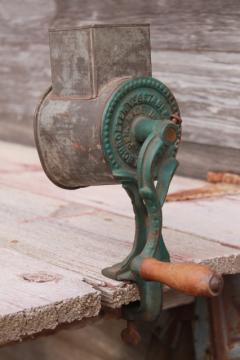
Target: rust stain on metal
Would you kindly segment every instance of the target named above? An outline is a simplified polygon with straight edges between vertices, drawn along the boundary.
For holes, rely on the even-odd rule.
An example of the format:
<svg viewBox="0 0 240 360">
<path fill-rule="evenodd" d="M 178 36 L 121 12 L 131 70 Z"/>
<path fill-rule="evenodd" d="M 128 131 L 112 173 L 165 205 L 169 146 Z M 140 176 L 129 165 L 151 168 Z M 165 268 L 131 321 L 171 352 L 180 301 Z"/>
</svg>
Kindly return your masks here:
<svg viewBox="0 0 240 360">
<path fill-rule="evenodd" d="M 51 29 L 49 33 L 50 45 L 50 58 L 52 73 L 52 86 L 44 95 L 37 109 L 34 123 L 36 144 L 38 149 L 42 165 L 46 173 L 53 183 L 63 188 L 74 189 L 91 185 L 103 185 L 119 183 L 114 177 L 100 145 L 100 132 L 102 117 L 106 104 L 114 92 L 125 82 L 131 78 L 148 77 L 152 74 L 151 65 L 150 32 L 148 24 L 134 25 L 109 25 L 72 28 L 56 29 Z"/>
<path fill-rule="evenodd" d="M 58 274 L 52 274 L 42 271 L 38 271 L 40 272 L 20 274 L 22 275 L 20 276 L 25 280 L 31 282 L 42 283 L 49 282 L 53 282 L 51 281 L 57 282 L 61 280 L 62 278 L 62 276 Z"/>
<path fill-rule="evenodd" d="M 170 142 L 174 142 L 177 138 L 177 134 L 175 130 L 176 129 L 169 128 L 166 132 L 165 139 Z"/>
<path fill-rule="evenodd" d="M 79 150 L 82 152 L 86 152 L 87 151 L 86 148 L 79 143 L 74 143 L 72 146 L 74 149 Z"/>
<path fill-rule="evenodd" d="M 176 124 L 181 124 L 182 122 L 182 120 L 179 114 L 177 113 L 175 113 L 171 115 L 171 121 L 175 123 Z"/>
<path fill-rule="evenodd" d="M 122 331 L 121 336 L 122 340 L 127 344 L 129 345 L 136 346 L 141 342 L 141 336 L 134 322 L 132 321 L 127 321 L 127 328 Z"/>
</svg>

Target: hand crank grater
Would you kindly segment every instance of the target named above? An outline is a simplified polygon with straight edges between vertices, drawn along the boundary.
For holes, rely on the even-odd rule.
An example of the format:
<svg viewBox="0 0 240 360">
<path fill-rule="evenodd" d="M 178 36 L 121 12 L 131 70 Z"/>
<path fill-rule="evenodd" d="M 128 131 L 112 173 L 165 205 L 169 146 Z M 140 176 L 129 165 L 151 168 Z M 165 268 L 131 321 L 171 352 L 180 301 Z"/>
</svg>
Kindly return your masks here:
<svg viewBox="0 0 240 360">
<path fill-rule="evenodd" d="M 54 28 L 49 31 L 50 41 L 50 55 L 52 74 L 52 84 L 43 97 L 37 109 L 35 120 L 35 140 L 43 168 L 51 181 L 62 188 L 73 189 L 94 185 L 111 184 L 121 184 L 131 199 L 135 215 L 135 237 L 132 250 L 127 258 L 120 263 L 102 270 L 105 276 L 118 280 L 132 281 L 137 283 L 141 301 L 124 307 L 124 317 L 129 320 L 138 320 L 152 321 L 158 318 L 161 310 L 163 284 L 196 296 L 201 295 L 211 296 L 218 295 L 222 287 L 222 279 L 207 267 L 195 264 L 171 264 L 168 251 L 162 237 L 162 209 L 170 183 L 178 164 L 176 156 L 181 136 L 181 120 L 179 107 L 171 91 L 159 80 L 152 78 L 149 25 L 96 25 L 77 28 Z"/>
</svg>

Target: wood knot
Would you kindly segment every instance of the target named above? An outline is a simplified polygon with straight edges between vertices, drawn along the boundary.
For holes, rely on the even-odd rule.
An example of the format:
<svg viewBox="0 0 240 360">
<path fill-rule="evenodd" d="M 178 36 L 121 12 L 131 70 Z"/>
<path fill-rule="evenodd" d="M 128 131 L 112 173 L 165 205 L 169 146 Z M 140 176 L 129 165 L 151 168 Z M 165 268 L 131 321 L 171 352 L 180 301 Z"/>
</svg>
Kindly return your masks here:
<svg viewBox="0 0 240 360">
<path fill-rule="evenodd" d="M 58 274 L 53 274 L 47 273 L 43 271 L 38 271 L 40 272 L 30 273 L 26 273 L 21 275 L 22 278 L 27 281 L 32 282 L 41 283 L 50 282 L 52 281 L 57 282 L 62 279 L 62 276 Z"/>
</svg>

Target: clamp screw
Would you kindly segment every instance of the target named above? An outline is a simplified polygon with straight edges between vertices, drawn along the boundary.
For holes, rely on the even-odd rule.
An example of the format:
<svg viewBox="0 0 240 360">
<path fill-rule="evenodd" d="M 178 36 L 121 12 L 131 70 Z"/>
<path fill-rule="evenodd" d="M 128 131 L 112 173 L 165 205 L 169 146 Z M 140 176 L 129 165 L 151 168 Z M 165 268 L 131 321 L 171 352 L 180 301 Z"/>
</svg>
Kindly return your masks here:
<svg viewBox="0 0 240 360">
<path fill-rule="evenodd" d="M 121 333 L 121 337 L 124 342 L 129 345 L 136 346 L 141 342 L 141 336 L 133 321 L 127 321 L 127 328 L 123 329 Z"/>
</svg>

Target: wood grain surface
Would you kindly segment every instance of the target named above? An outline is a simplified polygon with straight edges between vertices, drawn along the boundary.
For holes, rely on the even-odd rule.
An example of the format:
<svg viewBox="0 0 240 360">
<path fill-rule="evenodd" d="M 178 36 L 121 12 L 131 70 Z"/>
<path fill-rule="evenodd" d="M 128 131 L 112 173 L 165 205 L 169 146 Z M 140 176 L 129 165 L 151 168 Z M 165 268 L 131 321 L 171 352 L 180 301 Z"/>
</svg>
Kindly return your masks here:
<svg viewBox="0 0 240 360">
<path fill-rule="evenodd" d="M 47 263 L 5 248 L 0 248 L 0 255 L 1 266 L 0 283 L 0 344 L 16 341 L 28 336 L 38 333 L 44 330 L 53 330 L 63 323 L 67 323 L 89 317 L 93 317 L 98 315 L 101 307 L 101 300 L 100 293 L 87 284 L 82 282 L 76 274 L 58 267 L 53 266 Z"/>
<path fill-rule="evenodd" d="M 240 11 L 240 4 L 238 0 L 225 1 L 219 0 L 213 2 L 204 0 L 194 2 L 190 0 L 176 1 L 157 0 L 112 1 L 107 0 L 86 2 L 82 0 L 45 0 L 40 2 L 26 0 L 20 1 L 16 0 L 9 2 L 5 0 L 0 3 L 0 74 L 1 78 L 0 93 L 0 123 L 1 127 L 0 138 L 33 145 L 32 124 L 33 114 L 40 96 L 51 83 L 47 27 L 54 22 L 62 26 L 77 24 L 120 22 L 124 23 L 149 22 L 151 26 L 153 75 L 163 81 L 173 90 L 180 105 L 183 119 L 183 150 L 180 154 L 181 165 L 180 172 L 186 175 L 197 176 L 205 177 L 208 170 L 212 170 L 217 166 L 218 170 L 239 172 L 239 156 L 234 154 L 240 149 L 239 135 L 240 131 L 238 109 L 240 101 L 239 69 L 240 53 L 239 21 Z"/>
<path fill-rule="evenodd" d="M 3 330 L 0 334 L 0 342 L 5 343 L 11 340 L 16 340 L 44 329 L 52 328 L 63 322 L 71 322 L 80 318 L 97 315 L 100 308 L 100 302 L 107 307 L 117 308 L 139 298 L 138 291 L 135 285 L 108 279 L 101 274 L 102 269 L 123 259 L 131 249 L 134 233 L 134 221 L 130 201 L 120 186 L 91 187 L 74 191 L 62 190 L 51 184 L 41 169 L 35 149 L 17 145 L 0 142 L 0 257 L 4 270 L 0 277 L 0 321 Z M 240 268 L 240 247 L 238 214 L 239 194 L 215 199 L 208 199 L 180 202 L 172 202 L 164 204 L 164 237 L 173 262 L 192 261 L 196 263 L 207 264 L 219 273 L 238 273 Z M 191 302 L 192 298 L 176 292 L 165 289 L 165 308 Z M 204 181 L 175 177 L 170 191 L 199 187 L 205 185 Z M 43 283 L 30 280 L 37 276 L 57 276 L 58 281 L 47 281 Z M 64 314 L 56 320 L 56 302 Z M 24 317 L 24 326 L 13 326 Z M 11 284 L 11 291 L 5 292 L 7 282 Z M 27 321 L 28 313 L 31 320 Z M 33 316 L 40 321 L 33 320 Z"/>
</svg>

